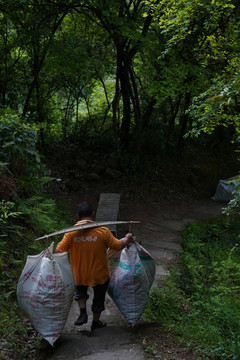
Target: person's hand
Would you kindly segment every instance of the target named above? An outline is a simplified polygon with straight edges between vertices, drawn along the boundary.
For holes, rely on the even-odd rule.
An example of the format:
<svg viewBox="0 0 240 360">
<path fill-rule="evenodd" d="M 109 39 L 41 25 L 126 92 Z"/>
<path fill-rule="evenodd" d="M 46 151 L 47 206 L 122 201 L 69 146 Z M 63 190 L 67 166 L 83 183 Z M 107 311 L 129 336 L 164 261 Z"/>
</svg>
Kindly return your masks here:
<svg viewBox="0 0 240 360">
<path fill-rule="evenodd" d="M 135 240 L 135 238 L 132 233 L 127 233 L 125 236 L 123 241 L 122 242 L 122 249 L 128 245 L 128 244 L 132 244 Z"/>
<path fill-rule="evenodd" d="M 125 237 L 127 244 L 132 243 L 134 242 L 134 238 L 132 233 L 127 233 L 125 236 Z"/>
</svg>

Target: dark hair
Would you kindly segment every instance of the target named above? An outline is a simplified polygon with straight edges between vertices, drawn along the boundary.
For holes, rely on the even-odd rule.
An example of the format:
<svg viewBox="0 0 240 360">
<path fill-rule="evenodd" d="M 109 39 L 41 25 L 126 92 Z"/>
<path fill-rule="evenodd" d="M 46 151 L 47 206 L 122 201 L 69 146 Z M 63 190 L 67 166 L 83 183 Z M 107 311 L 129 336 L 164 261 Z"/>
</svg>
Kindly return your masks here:
<svg viewBox="0 0 240 360">
<path fill-rule="evenodd" d="M 77 213 L 80 219 L 87 217 L 89 217 L 93 214 L 94 210 L 92 206 L 88 202 L 84 201 L 85 202 L 82 202 L 78 205 L 77 209 Z"/>
</svg>

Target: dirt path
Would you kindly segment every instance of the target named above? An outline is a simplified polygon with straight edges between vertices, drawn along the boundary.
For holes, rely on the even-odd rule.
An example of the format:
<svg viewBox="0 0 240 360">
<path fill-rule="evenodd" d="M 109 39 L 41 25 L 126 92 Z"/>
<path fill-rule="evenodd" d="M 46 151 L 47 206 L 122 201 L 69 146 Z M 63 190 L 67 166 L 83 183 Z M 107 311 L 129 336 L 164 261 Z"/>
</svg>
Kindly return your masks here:
<svg viewBox="0 0 240 360">
<path fill-rule="evenodd" d="M 130 230 L 137 236 L 137 240 L 151 253 L 157 263 L 156 281 L 169 277 L 169 265 L 176 263 L 179 252 L 182 250 L 180 236 L 184 226 L 191 222 L 205 219 L 215 216 L 220 215 L 222 210 L 222 204 L 210 200 L 202 201 L 178 200 L 170 201 L 164 200 L 155 205 L 148 204 L 144 201 L 136 202 L 123 196 L 121 198 L 119 219 L 124 220 L 137 220 L 142 222 Z M 69 359 L 74 360 L 83 359 L 90 360 L 94 359 L 105 360 L 111 359 L 122 360 L 126 358 L 130 359 L 144 359 L 145 355 L 142 346 L 136 342 L 133 337 L 133 329 L 130 328 L 110 298 L 107 295 L 106 302 L 106 309 L 102 315 L 102 319 L 106 320 L 108 326 L 103 329 L 99 329 L 92 333 L 90 331 L 91 318 L 90 301 L 88 303 L 89 323 L 80 327 L 74 326 L 74 321 L 79 314 L 77 304 L 73 302 L 67 323 L 62 334 L 48 358 L 50 360 L 64 360 Z M 183 360 L 193 360 L 197 358 L 187 352 L 176 351 L 178 347 L 166 340 L 168 335 L 162 333 L 163 341 L 165 347 L 163 351 L 164 355 L 164 359 Z M 81 194 L 61 194 L 61 201 L 68 203 L 74 210 L 77 203 L 83 200 L 88 200 L 96 206 L 99 195 L 96 190 L 95 192 L 85 193 L 85 198 L 83 199 Z M 121 228 L 117 237 L 121 237 L 128 229 Z M 169 346 L 174 346 L 171 350 Z"/>
<path fill-rule="evenodd" d="M 169 276 L 169 266 L 176 263 L 179 252 L 182 251 L 180 235 L 185 226 L 191 222 L 204 220 L 221 214 L 222 210 L 222 204 L 209 200 L 203 201 L 177 201 L 171 202 L 167 201 L 163 201 L 161 206 L 152 213 L 151 209 L 145 211 L 145 215 L 140 226 L 137 226 L 134 231 L 138 240 L 153 256 L 157 263 L 157 269 L 156 280 L 162 280 Z"/>
</svg>

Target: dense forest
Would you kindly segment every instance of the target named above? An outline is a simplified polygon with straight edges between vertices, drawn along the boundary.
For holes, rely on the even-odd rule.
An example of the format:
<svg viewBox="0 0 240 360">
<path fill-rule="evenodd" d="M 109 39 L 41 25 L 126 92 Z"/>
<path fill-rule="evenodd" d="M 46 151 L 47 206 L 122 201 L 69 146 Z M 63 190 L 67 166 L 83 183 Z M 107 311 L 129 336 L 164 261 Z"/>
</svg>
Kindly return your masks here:
<svg viewBox="0 0 240 360">
<path fill-rule="evenodd" d="M 0 314 L 2 337 L 11 348 L 10 358 L 22 358 L 17 341 L 29 337 L 29 332 L 19 318 L 15 292 L 16 283 L 28 253 L 38 248 L 30 239 L 69 225 L 69 214 L 48 195 L 47 191 L 54 177 L 51 167 L 61 167 L 72 178 L 68 185 L 74 191 L 74 179 L 79 182 L 98 181 L 105 175 L 123 184 L 125 179 L 141 186 L 155 197 L 162 195 L 161 188 L 173 188 L 175 192 L 182 192 L 194 197 L 211 197 L 219 179 L 238 175 L 240 84 L 239 34 L 240 30 L 240 3 L 236 0 L 177 0 L 87 0 L 0 0 L 0 225 L 0 265 L 1 277 Z M 233 294 L 239 294 L 238 278 L 235 274 Z M 239 335 L 234 349 L 226 354 L 239 354 Z M 8 359 L 3 351 L 0 358 Z M 13 336 L 9 338 L 9 327 Z M 238 197 L 233 204 L 238 205 Z"/>
<path fill-rule="evenodd" d="M 135 152 L 140 156 L 147 143 L 150 152 L 169 148 L 182 152 L 186 133 L 212 132 L 218 126 L 218 133 L 212 142 L 212 147 L 231 135 L 238 136 L 238 97 L 239 53 L 238 34 L 239 5 L 233 1 L 205 1 L 179 2 L 165 1 L 122 1 L 112 2 L 94 1 L 82 2 L 66 1 L 62 2 L 54 1 L 1 1 L 1 77 L 0 102 L 3 116 L 9 108 L 20 116 L 22 123 L 27 123 L 38 132 L 40 149 L 52 141 L 85 142 L 106 138 L 115 151 L 120 151 L 134 145 Z M 149 136 L 155 141 L 149 143 Z"/>
</svg>

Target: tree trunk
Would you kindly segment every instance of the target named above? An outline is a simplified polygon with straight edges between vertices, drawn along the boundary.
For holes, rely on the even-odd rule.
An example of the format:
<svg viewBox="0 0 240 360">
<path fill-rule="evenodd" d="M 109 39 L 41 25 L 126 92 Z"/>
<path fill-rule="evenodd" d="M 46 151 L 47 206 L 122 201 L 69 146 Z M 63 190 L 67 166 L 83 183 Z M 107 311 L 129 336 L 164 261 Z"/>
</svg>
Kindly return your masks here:
<svg viewBox="0 0 240 360">
<path fill-rule="evenodd" d="M 38 79 L 37 77 L 36 84 L 36 105 L 38 118 L 38 122 L 41 123 L 44 121 L 43 108 L 42 97 L 40 93 L 39 77 Z M 43 131 L 42 127 L 41 126 L 40 135 L 40 144 L 42 149 L 46 148 L 45 147 L 45 143 Z"/>
<path fill-rule="evenodd" d="M 150 118 L 152 114 L 154 107 L 156 103 L 156 99 L 154 98 L 152 98 L 150 102 L 149 102 L 145 111 L 142 116 L 142 130 L 144 130 L 148 124 L 150 120 Z"/>
<path fill-rule="evenodd" d="M 172 100 L 170 97 L 170 105 L 172 108 L 172 112 L 171 112 L 168 126 L 167 139 L 166 146 L 166 150 L 168 151 L 170 147 L 170 138 L 174 129 L 175 120 L 178 113 L 182 97 L 182 95 L 179 95 L 174 105 L 172 104 Z"/>
<path fill-rule="evenodd" d="M 117 154 L 118 153 L 120 152 L 119 141 L 119 121 L 118 123 L 119 117 L 119 104 L 120 98 L 119 79 L 119 75 L 118 71 L 119 67 L 117 65 L 117 70 L 115 88 L 115 94 L 114 98 L 112 102 L 113 118 L 113 129 L 115 140 Z"/>
<path fill-rule="evenodd" d="M 76 125 L 78 125 L 79 119 L 78 111 L 79 109 L 79 95 L 77 95 L 76 104 Z"/>
<path fill-rule="evenodd" d="M 181 153 L 183 149 L 184 145 L 184 140 L 183 138 L 185 134 L 189 118 L 188 114 L 185 113 L 188 108 L 190 104 L 191 98 L 191 93 L 187 92 L 185 96 L 184 106 L 180 120 L 180 133 L 178 139 L 177 149 L 179 150 L 179 153 Z"/>
<path fill-rule="evenodd" d="M 52 29 L 49 29 L 49 39 L 46 45 L 41 48 L 41 43 L 35 44 L 34 40 L 33 43 L 32 41 L 34 54 L 33 65 L 33 79 L 28 90 L 27 96 L 25 102 L 22 114 L 22 118 L 24 118 L 25 117 L 29 107 L 30 100 L 37 83 L 39 75 L 44 63 L 49 47 L 56 31 L 62 22 L 68 11 L 66 7 L 64 10 L 63 8 L 63 13 L 57 21 L 57 16 L 58 18 L 59 14 L 56 14 L 56 18 L 53 24 Z"/>
<path fill-rule="evenodd" d="M 131 105 L 130 101 L 131 91 L 129 79 L 129 75 L 128 70 L 124 64 L 123 59 L 123 53 L 122 51 L 118 49 L 117 54 L 118 59 L 117 62 L 117 73 L 119 74 L 119 78 L 121 87 L 121 94 L 123 103 L 123 107 L 122 122 L 120 132 L 120 137 L 123 148 L 127 149 L 129 145 L 129 133 L 130 129 L 131 113 Z"/>
</svg>

